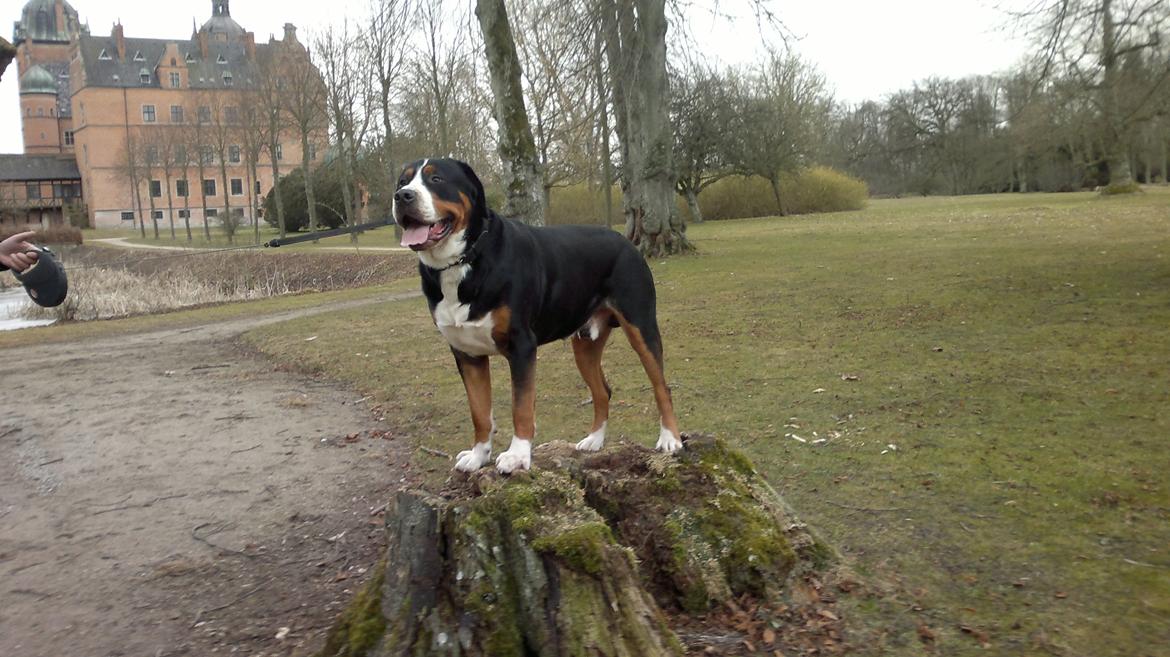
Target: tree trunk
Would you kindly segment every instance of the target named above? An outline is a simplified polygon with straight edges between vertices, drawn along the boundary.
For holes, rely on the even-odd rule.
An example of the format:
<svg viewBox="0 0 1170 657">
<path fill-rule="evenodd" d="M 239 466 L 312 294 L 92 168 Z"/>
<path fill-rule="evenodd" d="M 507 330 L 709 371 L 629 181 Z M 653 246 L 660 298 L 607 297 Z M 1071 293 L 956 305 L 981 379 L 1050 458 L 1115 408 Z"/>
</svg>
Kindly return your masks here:
<svg viewBox="0 0 1170 657">
<path fill-rule="evenodd" d="M 226 157 L 226 152 L 220 152 L 220 171 L 223 184 L 222 192 L 224 199 L 224 215 L 221 219 L 221 223 L 227 236 L 229 244 L 233 244 L 236 225 L 234 219 L 231 214 L 230 197 L 230 183 L 227 175 L 225 159 Z"/>
<path fill-rule="evenodd" d="M 768 179 L 770 183 L 779 216 L 784 216 L 785 214 L 782 198 L 780 183 L 779 174 L 775 174 Z"/>
<path fill-rule="evenodd" d="M 703 219 L 700 208 L 694 188 L 689 185 L 685 189 L 685 195 L 691 218 L 694 223 L 702 223 Z"/>
<path fill-rule="evenodd" d="M 689 248 L 685 235 L 685 225 L 674 204 L 673 134 L 668 114 L 669 98 L 665 39 L 668 22 L 665 15 L 665 0 L 637 0 L 632 3 L 618 3 L 617 18 L 621 57 L 616 67 L 611 55 L 610 64 L 614 87 L 622 86 L 626 117 L 624 133 L 628 189 L 626 234 L 646 256 L 655 256 L 679 252 Z"/>
<path fill-rule="evenodd" d="M 280 176 L 279 162 L 276 153 L 277 144 L 269 144 L 269 150 L 274 184 L 273 191 L 277 216 L 279 233 L 279 237 L 283 239 L 286 235 L 286 223 L 279 182 Z"/>
<path fill-rule="evenodd" d="M 186 238 L 189 243 L 192 242 L 193 238 L 190 223 L 190 188 L 189 171 L 185 167 L 183 173 L 186 189 L 186 193 L 184 196 L 184 205 L 186 217 L 184 219 L 186 234 Z"/>
<path fill-rule="evenodd" d="M 662 610 L 681 620 L 683 614 L 703 615 L 744 595 L 760 601 L 760 609 L 780 609 L 794 580 L 824 567 L 836 555 L 803 526 L 746 458 L 710 436 L 686 436 L 686 451 L 673 457 L 628 444 L 612 447 L 597 455 L 577 452 L 570 443 L 555 441 L 535 448 L 532 472 L 505 478 L 489 467 L 468 476 L 455 475 L 440 496 L 417 490 L 400 490 L 386 515 L 387 553 L 374 580 L 357 598 L 331 633 L 322 655 L 437 656 L 681 656 L 685 649 Z M 695 618 L 686 621 L 693 632 Z"/>
<path fill-rule="evenodd" d="M 601 145 L 600 155 L 602 186 L 604 198 L 604 222 L 607 228 L 612 228 L 613 195 L 612 190 L 613 175 L 612 168 L 608 103 L 608 89 L 604 82 L 602 63 L 604 49 L 599 33 L 594 62 L 595 73 L 598 96 L 598 110 Z"/>
<path fill-rule="evenodd" d="M 314 233 L 317 229 L 317 214 L 315 196 L 311 177 L 309 151 L 308 132 L 302 129 L 301 135 L 302 157 L 302 166 L 303 174 L 309 223 L 309 230 Z M 314 239 L 314 244 L 318 241 Z"/>
<path fill-rule="evenodd" d="M 177 238 L 174 217 L 174 208 L 172 192 L 172 181 L 170 171 L 169 169 L 165 171 L 165 180 L 167 187 L 167 193 L 168 213 L 171 237 L 173 242 Z"/>
<path fill-rule="evenodd" d="M 203 154 L 201 148 L 198 157 L 198 177 L 199 175 L 198 186 L 201 197 L 201 205 L 203 216 L 203 222 L 205 238 L 209 243 L 211 241 L 209 219 L 207 213 L 208 207 L 207 202 L 207 198 L 204 187 L 204 178 L 206 174 L 206 166 L 203 161 Z"/>
<path fill-rule="evenodd" d="M 1102 0 L 1101 8 L 1102 22 L 1102 60 L 1103 70 L 1102 99 L 1102 117 L 1106 125 L 1104 151 L 1109 171 L 1109 180 L 1108 189 L 1121 192 L 1134 185 L 1127 146 L 1129 140 L 1126 122 L 1122 117 L 1118 106 L 1121 81 L 1118 59 L 1116 55 L 1117 44 L 1115 24 L 1112 13 L 1112 0 Z"/>
<path fill-rule="evenodd" d="M 1163 183 L 1170 183 L 1170 148 L 1167 147 L 1170 142 L 1170 135 L 1163 133 L 1159 139 L 1161 146 L 1161 156 L 1162 166 L 1161 179 Z M 1165 124 L 1170 124 L 1170 121 L 1164 121 Z"/>
<path fill-rule="evenodd" d="M 502 165 L 503 181 L 506 195 L 503 211 L 505 215 L 518 218 L 530 225 L 541 226 L 545 224 L 545 209 L 542 192 L 543 180 L 533 137 L 525 108 L 521 80 L 522 73 L 505 5 L 503 0 L 477 0 L 475 13 L 479 21 L 485 45 L 498 129 L 498 150 Z"/>
<path fill-rule="evenodd" d="M 159 240 L 159 232 L 158 223 L 155 214 L 155 207 L 154 196 L 151 189 L 153 180 L 149 172 L 148 173 L 146 179 L 148 183 L 148 201 L 150 212 L 150 218 L 152 223 L 153 233 L 154 240 Z"/>
</svg>

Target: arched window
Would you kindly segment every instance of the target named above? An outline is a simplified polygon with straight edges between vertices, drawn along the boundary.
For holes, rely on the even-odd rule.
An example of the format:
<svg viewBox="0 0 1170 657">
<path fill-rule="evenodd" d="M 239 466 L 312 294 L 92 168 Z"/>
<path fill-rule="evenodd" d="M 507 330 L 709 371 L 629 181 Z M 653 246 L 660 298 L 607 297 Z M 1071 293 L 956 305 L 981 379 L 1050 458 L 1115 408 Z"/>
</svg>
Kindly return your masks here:
<svg viewBox="0 0 1170 657">
<path fill-rule="evenodd" d="M 48 12 L 44 9 L 40 9 L 37 13 L 35 21 L 36 29 L 38 36 L 45 35 L 49 32 L 49 19 Z"/>
</svg>

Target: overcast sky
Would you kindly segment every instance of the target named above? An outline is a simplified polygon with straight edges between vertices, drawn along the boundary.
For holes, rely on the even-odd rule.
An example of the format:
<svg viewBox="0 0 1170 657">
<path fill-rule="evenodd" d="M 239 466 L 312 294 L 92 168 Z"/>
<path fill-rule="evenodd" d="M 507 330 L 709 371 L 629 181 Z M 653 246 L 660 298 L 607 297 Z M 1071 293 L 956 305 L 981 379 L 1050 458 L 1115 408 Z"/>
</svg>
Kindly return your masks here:
<svg viewBox="0 0 1170 657">
<path fill-rule="evenodd" d="M 959 77 L 1006 70 L 1019 61 L 1028 47 L 1025 41 L 1006 27 L 1005 13 L 996 6 L 1020 4 L 1028 0 L 842 0 L 831 2 L 802 2 L 783 0 L 771 3 L 792 33 L 800 37 L 790 45 L 823 73 L 839 99 L 851 102 L 879 98 L 929 76 Z M 211 0 L 170 0 L 163 5 L 156 0 L 70 0 L 94 34 L 108 34 L 113 23 L 121 20 L 127 36 L 184 39 L 190 37 L 192 18 L 200 25 L 211 15 Z M 229 7 L 234 19 L 264 42 L 270 34 L 281 35 L 284 22 L 295 23 L 303 34 L 347 16 L 355 19 L 363 15 L 368 0 L 234 0 Z M 763 47 L 754 20 L 747 16 L 734 23 L 697 8 L 690 9 L 693 34 L 704 52 L 720 61 L 733 64 L 754 61 Z M 15 61 L 0 82 L 0 153 L 19 153 L 22 149 Z M 11 27 L 19 18 L 23 0 L 1 0 L 0 20 L 7 37 L 11 38 Z M 724 14 L 745 3 L 741 0 L 722 0 L 719 4 Z"/>
</svg>

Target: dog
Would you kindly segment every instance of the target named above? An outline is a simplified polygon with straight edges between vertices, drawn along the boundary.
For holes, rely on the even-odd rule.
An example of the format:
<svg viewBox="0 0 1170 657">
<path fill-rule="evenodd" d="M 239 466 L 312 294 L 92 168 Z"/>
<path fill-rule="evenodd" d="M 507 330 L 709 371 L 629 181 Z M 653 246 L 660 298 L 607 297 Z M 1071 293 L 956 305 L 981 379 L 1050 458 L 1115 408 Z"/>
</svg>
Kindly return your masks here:
<svg viewBox="0 0 1170 657">
<path fill-rule="evenodd" d="M 656 317 L 656 296 L 652 274 L 638 250 L 619 233 L 601 227 L 579 226 L 533 227 L 500 216 L 488 208 L 482 183 L 469 165 L 454 159 L 421 159 L 403 167 L 393 198 L 393 216 L 403 230 L 401 244 L 417 252 L 423 291 L 436 327 L 448 342 L 467 393 L 475 436 L 472 448 L 457 454 L 455 470 L 472 472 L 489 463 L 496 426 L 491 407 L 489 356 L 501 355 L 508 361 L 512 384 L 513 436 L 509 448 L 498 456 L 495 467 L 503 473 L 530 468 L 532 440 L 535 436 L 535 365 L 538 345 L 570 338 L 577 367 L 591 393 L 594 415 L 589 434 L 575 446 L 581 451 L 600 451 L 605 441 L 611 392 L 601 368 L 602 353 L 612 329 L 620 327 L 636 352 L 651 383 L 661 422 L 656 449 L 672 454 L 683 447 L 664 370 L 662 344 Z"/>
</svg>

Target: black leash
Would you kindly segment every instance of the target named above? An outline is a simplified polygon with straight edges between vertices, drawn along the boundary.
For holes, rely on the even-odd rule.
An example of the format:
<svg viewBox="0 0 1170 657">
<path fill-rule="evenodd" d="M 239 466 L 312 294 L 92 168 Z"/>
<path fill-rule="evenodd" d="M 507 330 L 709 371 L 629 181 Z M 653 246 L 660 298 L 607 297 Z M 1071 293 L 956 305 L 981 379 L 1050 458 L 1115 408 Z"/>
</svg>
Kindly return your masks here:
<svg viewBox="0 0 1170 657">
<path fill-rule="evenodd" d="M 382 220 L 324 231 L 318 231 L 310 234 L 274 239 L 266 242 L 262 245 L 267 248 L 272 248 L 347 234 L 363 232 L 372 229 L 396 224 L 393 218 L 382 219 Z"/>
</svg>

